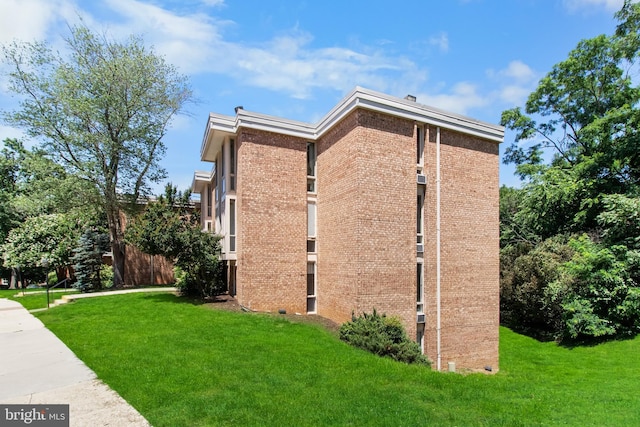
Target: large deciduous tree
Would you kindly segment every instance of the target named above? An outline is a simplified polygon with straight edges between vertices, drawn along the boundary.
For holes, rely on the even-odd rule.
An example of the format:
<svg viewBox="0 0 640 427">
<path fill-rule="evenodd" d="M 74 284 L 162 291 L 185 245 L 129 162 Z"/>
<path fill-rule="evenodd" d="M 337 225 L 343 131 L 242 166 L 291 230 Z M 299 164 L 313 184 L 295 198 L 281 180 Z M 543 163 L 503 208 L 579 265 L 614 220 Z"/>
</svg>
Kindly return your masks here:
<svg viewBox="0 0 640 427">
<path fill-rule="evenodd" d="M 620 21 L 615 33 L 581 41 L 565 60 L 555 65 L 529 97 L 523 110 L 516 108 L 503 112 L 501 123 L 516 132 L 514 143 L 506 150 L 505 161 L 515 163 L 517 173 L 525 182 L 520 190 L 500 190 L 505 199 L 501 204 L 501 301 L 502 319 L 514 327 L 557 338 L 588 339 L 640 333 L 640 192 L 640 89 L 637 72 L 640 53 L 640 4 L 627 0 L 615 17 Z"/>
<path fill-rule="evenodd" d="M 10 124 L 24 128 L 30 136 L 41 139 L 45 150 L 70 172 L 92 183 L 101 195 L 99 202 L 105 212 L 110 236 L 114 271 L 114 287 L 124 285 L 124 268 L 125 246 L 122 219 L 122 213 L 126 206 L 148 192 L 150 183 L 157 182 L 166 175 L 158 163 L 166 150 L 162 139 L 172 118 L 181 111 L 192 95 L 187 78 L 153 51 L 145 47 L 141 38 L 132 36 L 124 42 L 115 41 L 91 31 L 84 25 L 70 27 L 70 35 L 66 40 L 67 55 L 55 52 L 46 44 L 38 42 L 15 44 L 3 47 L 4 58 L 11 66 L 10 89 L 22 97 L 19 108 L 4 115 Z"/>
<path fill-rule="evenodd" d="M 640 152 L 638 145 L 640 126 L 640 89 L 632 77 L 637 68 L 635 62 L 640 51 L 640 45 L 637 41 L 640 28 L 640 4 L 627 1 L 616 17 L 621 21 L 615 34 L 610 36 L 603 35 L 581 41 L 565 61 L 558 63 L 539 83 L 538 87 L 527 99 L 524 114 L 519 107 L 502 113 L 502 124 L 516 131 L 515 142 L 505 151 L 505 160 L 516 164 L 518 173 L 534 191 L 527 196 L 532 225 L 539 225 L 538 206 L 545 205 L 544 225 L 541 231 L 546 237 L 553 235 L 556 227 L 571 231 L 595 226 L 602 199 L 601 194 L 630 193 L 640 184 Z M 544 166 L 542 152 L 549 148 L 553 156 L 550 164 Z"/>
</svg>

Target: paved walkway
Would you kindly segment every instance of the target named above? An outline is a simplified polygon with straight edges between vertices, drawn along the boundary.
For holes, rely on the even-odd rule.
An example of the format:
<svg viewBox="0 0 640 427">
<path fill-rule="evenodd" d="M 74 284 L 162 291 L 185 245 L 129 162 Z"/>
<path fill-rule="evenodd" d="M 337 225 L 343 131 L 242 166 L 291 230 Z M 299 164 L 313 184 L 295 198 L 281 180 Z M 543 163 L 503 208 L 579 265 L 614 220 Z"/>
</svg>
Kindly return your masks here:
<svg viewBox="0 0 640 427">
<path fill-rule="evenodd" d="M 72 351 L 37 319 L 17 302 L 6 299 L 0 299 L 0 404 L 70 404 L 70 426 L 147 426 L 151 425 L 136 410 L 114 391 L 97 378 L 96 374 L 74 355 Z M 70 295 L 64 297 L 84 298 L 130 292 L 171 291 L 176 288 L 150 288 L 142 289 Z"/>
</svg>

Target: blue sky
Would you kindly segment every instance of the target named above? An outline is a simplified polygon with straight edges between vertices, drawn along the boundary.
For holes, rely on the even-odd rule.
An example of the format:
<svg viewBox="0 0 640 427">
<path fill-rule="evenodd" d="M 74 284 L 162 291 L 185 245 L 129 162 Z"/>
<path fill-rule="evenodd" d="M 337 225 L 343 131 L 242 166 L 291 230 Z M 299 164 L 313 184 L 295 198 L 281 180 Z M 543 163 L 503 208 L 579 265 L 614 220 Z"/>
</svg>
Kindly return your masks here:
<svg viewBox="0 0 640 427">
<path fill-rule="evenodd" d="M 82 20 L 96 30 L 119 40 L 132 33 L 138 34 L 190 78 L 198 102 L 187 106 L 187 114 L 176 117 L 165 139 L 168 149 L 162 162 L 172 182 L 182 190 L 190 186 L 194 170 L 210 170 L 211 165 L 199 161 L 199 151 L 209 111 L 233 115 L 235 106 L 242 105 L 246 110 L 315 123 L 356 85 L 398 96 L 415 95 L 418 102 L 497 124 L 503 110 L 522 105 L 539 80 L 558 62 L 564 60 L 579 40 L 613 32 L 616 24 L 613 15 L 622 6 L 623 0 L 454 0 L 429 2 L 417 0 L 323 0 L 0 0 L 0 43 L 21 40 L 46 40 L 54 46 L 62 46 L 61 37 L 68 34 L 67 25 Z M 0 109 L 13 108 L 17 100 L 7 91 L 6 77 L 0 77 Z M 501 165 L 501 184 L 519 185 L 511 167 Z M 0 124 L 0 139 L 22 136 L 20 130 Z M 507 131 L 501 152 L 512 142 L 513 134 Z"/>
</svg>

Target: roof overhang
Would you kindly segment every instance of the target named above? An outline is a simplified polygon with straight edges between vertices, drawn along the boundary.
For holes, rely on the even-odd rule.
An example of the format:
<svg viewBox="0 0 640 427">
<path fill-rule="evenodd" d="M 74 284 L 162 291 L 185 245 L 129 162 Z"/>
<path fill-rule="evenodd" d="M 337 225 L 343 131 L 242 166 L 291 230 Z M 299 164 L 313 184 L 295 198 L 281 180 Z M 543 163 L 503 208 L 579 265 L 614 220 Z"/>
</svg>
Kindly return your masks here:
<svg viewBox="0 0 640 427">
<path fill-rule="evenodd" d="M 219 152 L 226 137 L 235 135 L 236 131 L 236 117 L 211 113 L 209 116 L 203 139 L 201 146 L 201 160 L 204 161 L 214 162 Z"/>
<path fill-rule="evenodd" d="M 200 171 L 195 171 L 194 176 L 192 183 L 191 189 L 193 193 L 202 193 L 205 189 L 207 185 L 211 182 L 212 177 L 212 173 L 208 172 Z"/>
<path fill-rule="evenodd" d="M 201 147 L 201 161 L 214 162 L 226 137 L 234 137 L 241 127 L 298 137 L 314 141 L 318 139 L 355 109 L 361 108 L 436 126 L 500 143 L 504 140 L 504 127 L 476 120 L 465 116 L 452 113 L 404 99 L 395 97 L 356 86 L 353 91 L 344 98 L 324 117 L 315 125 L 252 112 L 237 108 L 235 117 L 211 113 L 209 116 Z"/>
</svg>

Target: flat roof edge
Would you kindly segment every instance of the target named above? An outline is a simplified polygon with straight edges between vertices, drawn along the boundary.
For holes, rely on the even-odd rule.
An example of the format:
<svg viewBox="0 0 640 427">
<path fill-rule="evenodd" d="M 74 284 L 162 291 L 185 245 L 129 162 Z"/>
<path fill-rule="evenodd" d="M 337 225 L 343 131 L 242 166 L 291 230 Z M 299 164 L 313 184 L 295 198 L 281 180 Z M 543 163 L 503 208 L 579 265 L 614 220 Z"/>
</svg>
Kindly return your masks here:
<svg viewBox="0 0 640 427">
<path fill-rule="evenodd" d="M 386 114 L 436 126 L 494 141 L 500 143 L 504 138 L 504 127 L 425 105 L 360 87 L 356 87 L 327 113 L 316 125 L 238 109 L 235 116 L 210 113 L 201 146 L 201 156 L 205 153 L 206 147 L 212 137 L 212 133 L 235 134 L 242 127 L 288 135 L 313 140 L 317 140 L 354 109 L 361 108 L 380 112 Z"/>
</svg>

